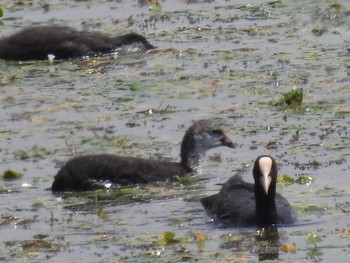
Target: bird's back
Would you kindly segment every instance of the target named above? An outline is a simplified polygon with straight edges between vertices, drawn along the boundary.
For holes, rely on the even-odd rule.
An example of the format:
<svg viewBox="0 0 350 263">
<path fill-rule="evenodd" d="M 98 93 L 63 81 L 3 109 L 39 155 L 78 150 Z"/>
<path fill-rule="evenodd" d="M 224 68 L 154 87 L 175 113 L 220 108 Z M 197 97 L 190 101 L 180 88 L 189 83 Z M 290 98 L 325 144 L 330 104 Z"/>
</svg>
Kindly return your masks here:
<svg viewBox="0 0 350 263">
<path fill-rule="evenodd" d="M 121 185 L 140 184 L 158 181 L 163 181 L 174 180 L 176 176 L 186 174 L 186 172 L 179 163 L 171 162 L 166 162 L 155 160 L 151 160 L 129 157 L 124 157 L 106 154 L 100 154 L 102 155 L 79 156 L 68 161 L 59 171 L 55 177 L 52 187 L 52 191 L 60 191 L 69 189 L 74 190 L 88 190 L 96 188 L 101 188 L 99 182 L 109 181 L 114 184 Z"/>
<path fill-rule="evenodd" d="M 38 26 L 24 29 L 11 36 L 0 39 L 0 58 L 11 60 L 20 60 L 47 59 L 47 55 L 51 54 L 55 55 L 56 59 L 63 59 L 87 56 L 96 56 L 111 52 L 118 47 L 133 44 L 141 46 L 138 51 L 145 51 L 149 49 L 154 48 L 143 36 L 133 33 L 128 34 L 115 37 L 109 37 L 99 32 L 79 31 L 69 27 L 59 26 Z"/>
<path fill-rule="evenodd" d="M 201 202 L 204 207 L 214 218 L 217 222 L 224 226 L 250 226 L 257 225 L 255 198 L 254 189 L 254 184 L 245 182 L 240 175 L 235 175 L 229 179 L 226 183 L 224 183 L 219 193 L 211 196 L 206 197 L 201 199 Z M 297 217 L 288 201 L 280 194 L 276 193 L 275 199 L 276 205 L 277 219 L 276 223 L 284 225 L 293 224 L 297 223 Z"/>
</svg>

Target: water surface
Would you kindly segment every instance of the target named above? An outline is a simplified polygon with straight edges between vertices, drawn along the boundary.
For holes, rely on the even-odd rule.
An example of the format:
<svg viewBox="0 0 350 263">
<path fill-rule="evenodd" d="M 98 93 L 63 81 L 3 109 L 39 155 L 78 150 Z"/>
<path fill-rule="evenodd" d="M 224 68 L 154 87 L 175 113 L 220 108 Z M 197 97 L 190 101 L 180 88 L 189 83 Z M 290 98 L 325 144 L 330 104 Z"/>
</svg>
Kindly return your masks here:
<svg viewBox="0 0 350 263">
<path fill-rule="evenodd" d="M 163 262 L 186 261 L 212 262 L 257 261 L 264 246 L 256 240 L 256 229 L 220 229 L 212 223 L 198 201 L 200 197 L 215 193 L 220 189 L 219 185 L 239 171 L 247 181 L 253 181 L 251 173 L 253 160 L 260 154 L 270 154 L 278 160 L 280 174 L 292 177 L 309 176 L 314 179 L 311 183 L 286 185 L 280 184 L 278 189 L 294 206 L 300 218 L 300 226 L 278 228 L 279 236 L 277 243 L 269 244 L 279 262 L 324 261 L 346 262 L 349 255 L 349 147 L 349 43 L 350 7 L 348 1 L 252 1 L 248 4 L 244 1 L 164 1 L 160 13 L 149 12 L 148 6 L 135 1 L 55 1 L 47 5 L 35 2 L 17 6 L 10 1 L 3 6 L 5 15 L 1 18 L 0 35 L 5 36 L 27 25 L 44 24 L 68 25 L 79 29 L 96 30 L 112 35 L 134 31 L 145 35 L 151 43 L 161 48 L 176 48 L 178 52 L 159 54 L 132 54 L 124 56 L 57 61 L 51 66 L 46 61 L 18 62 L 0 62 L 0 172 L 10 169 L 24 174 L 20 180 L 1 182 L 0 258 L 5 262 L 137 262 Z M 235 149 L 218 148 L 209 152 L 203 163 L 199 182 L 188 186 L 179 184 L 167 185 L 75 195 L 54 195 L 48 190 L 60 165 L 75 154 L 112 153 L 149 158 L 165 158 L 178 161 L 181 138 L 193 121 L 203 118 L 220 118 L 228 134 L 239 146 Z M 270 106 L 267 102 L 279 100 L 284 93 L 297 88 L 303 88 L 304 100 L 301 109 L 291 110 Z M 165 245 L 161 235 L 168 231 L 174 233 L 177 242 Z M 282 246 L 295 243 L 295 251 L 284 252 Z M 199 232 L 205 236 L 201 242 Z M 320 238 L 310 239 L 310 234 Z"/>
</svg>

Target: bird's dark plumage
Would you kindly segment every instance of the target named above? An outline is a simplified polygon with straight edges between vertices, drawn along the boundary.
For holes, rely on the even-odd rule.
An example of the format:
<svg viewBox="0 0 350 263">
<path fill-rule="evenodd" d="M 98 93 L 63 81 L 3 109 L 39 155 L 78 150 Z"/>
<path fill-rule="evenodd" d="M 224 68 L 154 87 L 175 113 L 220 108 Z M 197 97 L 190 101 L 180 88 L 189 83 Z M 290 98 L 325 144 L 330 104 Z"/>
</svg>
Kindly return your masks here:
<svg viewBox="0 0 350 263">
<path fill-rule="evenodd" d="M 155 48 L 143 36 L 135 33 L 131 33 L 114 37 L 110 37 L 99 32 L 78 31 L 72 28 L 63 26 L 37 26 L 25 28 L 11 36 L 0 38 L 0 59 L 11 60 L 43 60 L 48 59 L 49 54 L 54 55 L 56 59 L 64 59 L 81 57 L 86 56 L 97 56 L 113 52 L 117 50 L 126 51 L 129 49 L 142 52 Z"/>
<path fill-rule="evenodd" d="M 297 223 L 297 217 L 288 201 L 281 195 L 276 192 L 276 188 L 277 168 L 275 160 L 269 156 L 260 156 L 255 162 L 253 170 L 255 184 L 245 182 L 239 175 L 232 176 L 227 182 L 223 184 L 222 188 L 218 194 L 217 194 L 200 199 L 202 204 L 209 214 L 213 216 L 216 222 L 224 226 L 263 226 L 277 224 L 288 225 Z M 264 173 L 269 175 L 263 177 Z M 266 178 L 264 181 L 262 178 Z"/>
<path fill-rule="evenodd" d="M 109 154 L 92 155 L 75 157 L 68 161 L 59 171 L 55 177 L 52 186 L 52 191 L 78 190 L 90 190 L 103 187 L 104 183 L 108 181 L 114 184 L 121 185 L 140 184 L 158 181 L 163 181 L 176 180 L 177 176 L 195 172 L 201 158 L 207 150 L 215 147 L 222 146 L 234 147 L 233 143 L 216 123 L 210 120 L 202 120 L 194 123 L 185 133 L 181 146 L 181 162 L 169 162 L 129 157 L 125 157 Z"/>
</svg>

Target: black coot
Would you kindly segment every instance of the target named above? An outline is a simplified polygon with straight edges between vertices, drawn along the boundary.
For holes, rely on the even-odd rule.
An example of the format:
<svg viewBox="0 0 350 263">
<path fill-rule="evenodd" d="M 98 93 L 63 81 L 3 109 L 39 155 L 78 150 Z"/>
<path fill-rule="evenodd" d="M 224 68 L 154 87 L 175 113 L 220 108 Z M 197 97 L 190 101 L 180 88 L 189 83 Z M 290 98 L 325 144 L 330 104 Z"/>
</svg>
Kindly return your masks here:
<svg viewBox="0 0 350 263">
<path fill-rule="evenodd" d="M 216 221 L 224 226 L 264 226 L 276 224 L 288 225 L 297 223 L 297 217 L 288 201 L 281 195 L 276 192 L 277 165 L 275 161 L 272 157 L 264 155 L 257 158 L 254 164 L 253 173 L 255 184 L 245 182 L 239 175 L 232 176 L 222 187 L 219 193 L 208 197 L 202 198 L 201 202 L 205 209 L 213 216 Z"/>
<path fill-rule="evenodd" d="M 13 35 L 0 39 L 0 59 L 9 60 L 47 60 L 49 54 L 55 55 L 55 59 L 64 59 L 81 57 L 86 56 L 96 56 L 120 50 L 126 52 L 129 50 L 141 52 L 144 52 L 155 48 L 143 36 L 135 33 L 131 33 L 114 37 L 111 37 L 98 32 L 78 31 L 72 28 L 63 26 L 38 26 L 25 28 Z"/>
</svg>

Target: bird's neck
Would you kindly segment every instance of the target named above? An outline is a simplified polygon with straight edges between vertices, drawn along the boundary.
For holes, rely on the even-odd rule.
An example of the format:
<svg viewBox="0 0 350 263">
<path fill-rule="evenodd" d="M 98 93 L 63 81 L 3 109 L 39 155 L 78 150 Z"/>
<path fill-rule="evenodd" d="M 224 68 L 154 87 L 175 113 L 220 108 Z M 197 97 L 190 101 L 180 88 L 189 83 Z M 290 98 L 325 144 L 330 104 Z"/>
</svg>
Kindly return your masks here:
<svg viewBox="0 0 350 263">
<path fill-rule="evenodd" d="M 261 187 L 256 187 L 255 190 L 256 212 L 258 226 L 265 226 L 272 225 L 277 223 L 276 209 L 275 198 L 275 190 L 270 190 L 266 196 L 266 194 L 262 189 Z"/>
<path fill-rule="evenodd" d="M 187 137 L 185 136 L 182 142 L 181 149 L 181 164 L 187 172 L 196 172 L 197 168 L 199 165 L 201 159 L 204 154 L 196 145 L 193 139 L 194 138 Z"/>
</svg>

